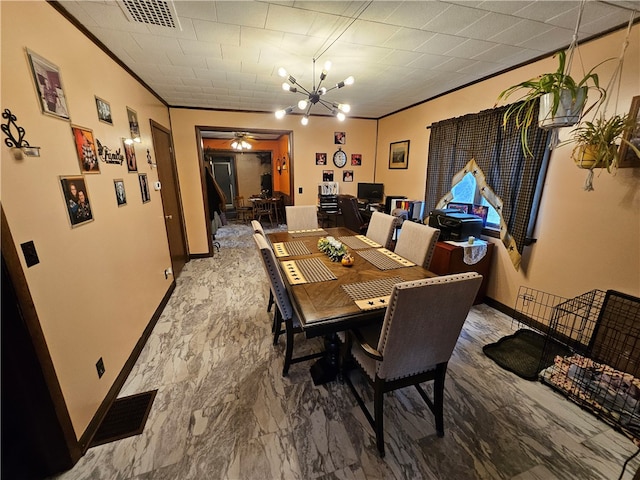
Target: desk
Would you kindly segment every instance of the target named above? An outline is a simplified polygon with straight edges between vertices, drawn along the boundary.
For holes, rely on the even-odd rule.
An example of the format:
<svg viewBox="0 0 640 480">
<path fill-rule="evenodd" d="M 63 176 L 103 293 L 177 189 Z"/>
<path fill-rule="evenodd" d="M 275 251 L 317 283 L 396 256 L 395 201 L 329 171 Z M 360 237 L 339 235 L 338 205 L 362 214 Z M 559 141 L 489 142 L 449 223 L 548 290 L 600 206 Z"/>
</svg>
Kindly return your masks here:
<svg viewBox="0 0 640 480">
<path fill-rule="evenodd" d="M 325 344 L 328 350 L 332 350 L 337 347 L 336 333 L 357 326 L 365 325 L 383 317 L 386 309 L 361 310 L 341 286 L 368 281 L 398 277 L 405 281 L 422 279 L 437 276 L 422 267 L 414 266 L 382 270 L 360 256 L 357 249 L 348 248 L 356 260 L 352 267 L 345 267 L 339 262 L 332 262 L 327 255 L 318 251 L 317 242 L 323 236 L 331 235 L 336 238 L 354 236 L 354 232 L 343 227 L 325 229 L 326 234 L 304 236 L 287 232 L 276 232 L 266 235 L 272 244 L 280 242 L 303 242 L 310 254 L 277 258 L 282 268 L 282 261 L 310 258 L 318 258 L 337 279 L 332 280 L 292 285 L 285 274 L 283 274 L 294 308 L 299 317 L 306 337 L 325 336 Z M 324 383 L 333 379 L 337 373 L 337 352 L 329 351 L 328 355 L 312 367 L 312 375 L 316 384 Z"/>
</svg>

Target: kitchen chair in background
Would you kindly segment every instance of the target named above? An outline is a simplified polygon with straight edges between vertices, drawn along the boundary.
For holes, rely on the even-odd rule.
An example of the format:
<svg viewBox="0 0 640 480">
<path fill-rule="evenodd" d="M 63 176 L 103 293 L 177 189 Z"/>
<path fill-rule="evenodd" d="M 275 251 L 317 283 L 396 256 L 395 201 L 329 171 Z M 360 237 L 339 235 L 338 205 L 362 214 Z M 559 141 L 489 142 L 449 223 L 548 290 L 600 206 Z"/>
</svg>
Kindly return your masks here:
<svg viewBox="0 0 640 480">
<path fill-rule="evenodd" d="M 264 217 L 268 218 L 271 226 L 273 226 L 273 218 L 272 205 L 270 201 L 265 199 L 257 198 L 252 199 L 253 207 L 253 220 L 261 221 Z"/>
<path fill-rule="evenodd" d="M 249 205 L 245 205 L 244 196 L 236 196 L 234 199 L 234 207 L 236 212 L 236 216 L 237 220 L 246 222 L 252 218 L 252 212 L 253 208 Z"/>
<path fill-rule="evenodd" d="M 353 384 L 348 372 L 344 372 L 344 379 L 353 393 L 365 416 L 375 431 L 377 447 L 382 457 L 384 455 L 383 408 L 383 393 L 414 385 L 435 417 L 436 431 L 441 438 L 444 434 L 443 415 L 444 384 L 447 366 L 466 318 L 472 305 L 482 279 L 481 275 L 471 272 L 396 284 L 393 288 L 381 330 L 371 327 L 349 332 L 346 348 L 374 388 L 374 417 L 369 411 Z M 419 384 L 423 382 L 434 380 L 432 401 Z"/>
<path fill-rule="evenodd" d="M 389 248 L 392 240 L 396 222 L 396 218 L 391 215 L 375 211 L 377 212 L 373 212 L 365 235 L 370 239 L 380 244 L 385 248 Z"/>
<path fill-rule="evenodd" d="M 317 207 L 314 205 L 304 205 L 300 206 L 285 206 L 287 230 L 290 231 L 307 230 L 318 229 Z"/>
<path fill-rule="evenodd" d="M 284 323 L 286 340 L 285 357 L 282 376 L 287 376 L 291 364 L 302 362 L 323 356 L 325 352 L 319 352 L 295 358 L 293 356 L 294 338 L 294 334 L 302 331 L 298 317 L 293 309 L 274 253 L 264 236 L 258 233 L 254 233 L 253 237 L 261 253 L 265 270 L 270 282 L 277 306 L 274 319 L 274 337 L 273 344 L 277 346 L 279 338 L 282 332 L 282 323 Z"/>
<path fill-rule="evenodd" d="M 420 223 L 409 221 L 404 221 L 396 242 L 394 252 L 418 265 L 428 269 L 434 252 L 436 243 L 439 237 L 440 230 Z"/>
</svg>

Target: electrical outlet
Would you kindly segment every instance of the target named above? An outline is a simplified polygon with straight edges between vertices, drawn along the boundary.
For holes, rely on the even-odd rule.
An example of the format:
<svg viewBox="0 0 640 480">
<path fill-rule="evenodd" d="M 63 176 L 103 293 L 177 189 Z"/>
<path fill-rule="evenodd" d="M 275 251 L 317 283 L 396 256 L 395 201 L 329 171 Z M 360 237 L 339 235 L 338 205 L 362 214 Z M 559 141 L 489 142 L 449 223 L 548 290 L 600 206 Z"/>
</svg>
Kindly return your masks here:
<svg viewBox="0 0 640 480">
<path fill-rule="evenodd" d="M 303 192 L 303 188 L 301 187 L 300 186 L 298 190 L 299 194 L 302 194 Z"/>
<path fill-rule="evenodd" d="M 165 279 L 168 279 L 169 276 L 173 274 L 172 269 L 173 268 L 168 268 L 164 270 Z"/>
<path fill-rule="evenodd" d="M 104 358 L 100 357 L 96 364 L 97 374 L 98 372 L 98 377 L 101 378 L 105 372 L 105 368 L 104 364 L 103 359 Z"/>
</svg>

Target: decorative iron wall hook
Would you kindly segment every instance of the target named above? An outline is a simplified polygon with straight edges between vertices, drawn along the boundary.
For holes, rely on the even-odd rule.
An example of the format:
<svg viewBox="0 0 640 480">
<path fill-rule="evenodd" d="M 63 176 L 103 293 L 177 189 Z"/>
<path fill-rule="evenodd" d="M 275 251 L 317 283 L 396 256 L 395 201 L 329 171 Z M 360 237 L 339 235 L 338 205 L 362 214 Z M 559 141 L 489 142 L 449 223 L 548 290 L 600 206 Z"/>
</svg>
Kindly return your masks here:
<svg viewBox="0 0 640 480">
<path fill-rule="evenodd" d="M 24 127 L 18 126 L 16 122 L 17 118 L 9 109 L 5 109 L 2 114 L 2 118 L 7 120 L 6 124 L 2 124 L 0 128 L 6 134 L 5 144 L 12 149 L 14 153 L 14 157 L 18 160 L 22 159 L 22 154 L 29 156 L 40 156 L 40 147 L 32 147 L 24 138 L 26 133 Z M 14 130 L 16 133 L 18 138 L 13 134 Z"/>
</svg>

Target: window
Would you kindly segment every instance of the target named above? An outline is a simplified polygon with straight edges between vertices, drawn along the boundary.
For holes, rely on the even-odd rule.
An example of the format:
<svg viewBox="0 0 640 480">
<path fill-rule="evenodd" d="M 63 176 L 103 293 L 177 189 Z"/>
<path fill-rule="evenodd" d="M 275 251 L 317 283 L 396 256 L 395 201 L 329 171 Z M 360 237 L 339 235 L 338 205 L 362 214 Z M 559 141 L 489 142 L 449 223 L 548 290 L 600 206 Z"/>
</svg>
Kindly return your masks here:
<svg viewBox="0 0 640 480">
<path fill-rule="evenodd" d="M 486 227 L 496 229 L 500 229 L 500 217 L 498 213 L 481 194 L 474 176 L 470 172 L 465 174 L 461 181 L 452 187 L 451 191 L 453 198 L 452 202 L 456 202 L 487 206 L 488 208 Z"/>
</svg>

